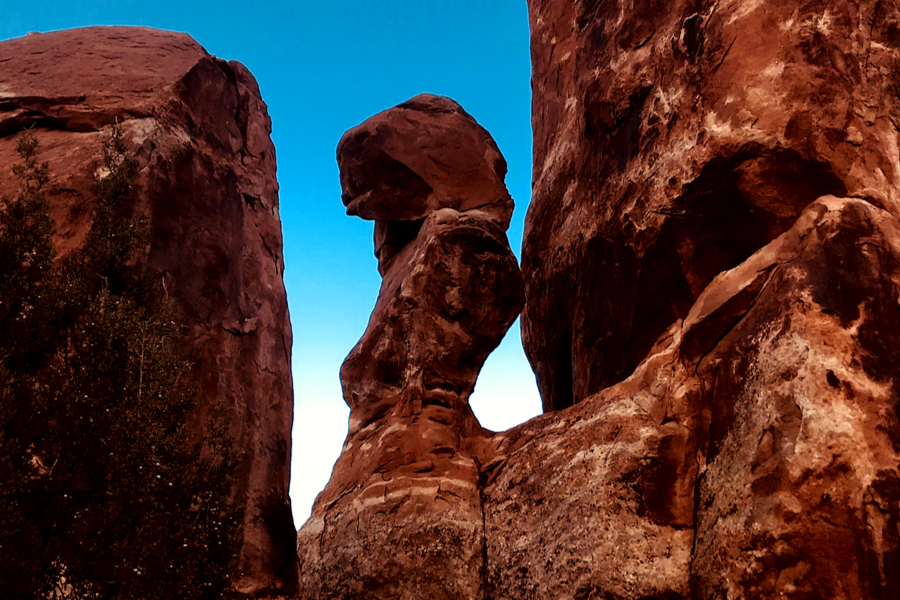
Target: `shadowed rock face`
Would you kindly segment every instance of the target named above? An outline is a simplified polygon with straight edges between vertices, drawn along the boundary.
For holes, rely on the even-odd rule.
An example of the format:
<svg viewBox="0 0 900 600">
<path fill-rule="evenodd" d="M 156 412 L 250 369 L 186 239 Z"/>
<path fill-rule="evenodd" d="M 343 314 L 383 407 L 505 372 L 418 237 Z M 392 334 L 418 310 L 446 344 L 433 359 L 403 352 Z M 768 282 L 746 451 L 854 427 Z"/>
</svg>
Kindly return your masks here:
<svg viewBox="0 0 900 600">
<path fill-rule="evenodd" d="M 188 35 L 146 29 L 117 27 L 84 29 L 29 36 L 0 43 L 0 165 L 16 164 L 16 135 L 29 127 L 41 145 L 41 159 L 49 162 L 51 178 L 48 194 L 57 228 L 56 246 L 64 253 L 79 245 L 88 229 L 94 185 L 93 178 L 110 125 L 119 122 L 139 168 L 135 210 L 148 213 L 153 228 L 148 260 L 163 271 L 164 283 L 181 319 L 183 352 L 193 364 L 199 394 L 198 428 L 209 408 L 220 404 L 229 410 L 241 459 L 236 493 L 247 502 L 244 520 L 244 544 L 236 586 L 247 594 L 294 594 L 297 579 L 294 534 L 288 494 L 292 400 L 290 361 L 291 333 L 282 278 L 283 262 L 274 148 L 270 139 L 270 121 L 255 80 L 242 64 L 213 58 Z M 19 184 L 8 169 L 0 170 L 0 190 L 15 190 Z"/>
<path fill-rule="evenodd" d="M 428 289 L 406 281 L 466 281 L 444 275 L 443 261 L 416 263 L 435 212 L 390 264 L 370 328 L 341 371 L 351 412 L 350 436 L 331 480 L 299 538 L 309 597 L 682 600 L 758 598 L 896 599 L 900 585 L 900 283 L 900 148 L 898 9 L 896 2 L 619 2 L 532 0 L 529 4 L 532 35 L 535 152 L 534 195 L 527 217 L 522 270 L 527 299 L 522 317 L 523 339 L 542 394 L 546 414 L 503 433 L 484 431 L 454 391 L 440 404 L 402 400 L 457 386 L 459 353 L 417 343 L 457 319 Z M 427 189 L 417 182 L 402 192 L 419 198 Z M 416 349 L 419 364 L 407 362 L 404 342 Z"/>
</svg>

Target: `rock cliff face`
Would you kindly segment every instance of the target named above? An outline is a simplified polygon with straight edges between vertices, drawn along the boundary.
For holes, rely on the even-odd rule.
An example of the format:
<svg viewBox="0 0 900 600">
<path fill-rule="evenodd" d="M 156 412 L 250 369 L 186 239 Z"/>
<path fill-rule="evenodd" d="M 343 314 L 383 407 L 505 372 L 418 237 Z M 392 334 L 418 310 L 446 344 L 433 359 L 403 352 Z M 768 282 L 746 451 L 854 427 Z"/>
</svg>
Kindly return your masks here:
<svg viewBox="0 0 900 600">
<path fill-rule="evenodd" d="M 530 2 L 534 74 L 534 197 L 527 219 L 522 258 L 528 297 L 545 301 L 528 303 L 522 315 L 524 343 L 537 375 L 546 410 L 565 408 L 628 376 L 670 324 L 684 318 L 704 288 L 719 272 L 734 267 L 790 227 L 808 204 L 825 194 L 860 197 L 897 215 L 900 210 L 896 153 L 898 110 L 895 76 L 898 66 L 897 5 L 891 2 L 580 2 L 534 0 Z"/>
<path fill-rule="evenodd" d="M 356 208 L 382 194 L 416 210 L 393 212 L 408 233 L 386 265 L 384 286 L 368 330 L 341 370 L 352 422 L 344 452 L 299 539 L 304 583 L 310 598 L 503 598 L 578 599 L 899 598 L 900 582 L 900 105 L 900 5 L 886 0 L 853 3 L 737 1 L 622 2 L 530 0 L 535 134 L 534 194 L 526 221 L 522 271 L 526 300 L 522 316 L 523 340 L 537 377 L 546 414 L 497 435 L 479 427 L 465 403 L 474 375 L 518 305 L 496 296 L 516 286 L 479 288 L 466 273 L 496 263 L 471 238 L 444 245 L 437 224 L 461 218 L 432 200 L 436 187 L 408 155 L 423 147 L 415 132 L 436 126 L 419 124 L 397 136 L 380 128 L 368 135 L 408 144 L 404 155 L 387 142 L 341 144 L 342 181 L 349 209 L 366 218 L 390 219 L 389 214 Z M 354 188 L 358 166 L 383 153 L 406 166 L 385 182 L 375 177 Z M 472 309 L 493 303 L 509 309 L 479 316 L 492 335 L 472 337 Z M 402 106 L 374 118 L 373 122 L 410 121 Z M 418 226 L 422 205 L 434 211 Z"/>
<path fill-rule="evenodd" d="M 684 428 L 672 441 L 641 457 L 636 481 L 655 481 L 646 511 L 662 505 L 665 522 L 692 530 L 692 544 L 682 546 L 682 587 L 665 588 L 695 598 L 780 597 L 893 598 L 900 589 L 895 573 L 900 552 L 898 467 L 900 398 L 895 366 L 900 309 L 894 271 L 900 201 L 898 147 L 898 5 L 894 2 L 570 2 L 529 1 L 534 69 L 534 194 L 526 224 L 522 268 L 528 301 L 522 315 L 524 345 L 535 370 L 546 411 L 581 414 L 610 411 L 630 397 L 658 423 L 645 431 Z M 628 591 L 582 570 L 598 594 L 637 598 L 644 592 Z"/>
<path fill-rule="evenodd" d="M 29 127 L 41 145 L 41 159 L 49 162 L 52 179 L 48 191 L 57 227 L 57 245 L 62 253 L 79 245 L 88 229 L 94 172 L 99 168 L 100 148 L 111 124 L 119 122 L 140 169 L 135 210 L 147 212 L 152 222 L 152 242 L 148 250 L 148 260 L 164 272 L 164 282 L 181 318 L 183 350 L 194 365 L 202 413 L 219 404 L 229 409 L 241 459 L 236 493 L 247 501 L 238 588 L 247 594 L 294 593 L 296 586 L 296 556 L 288 490 L 292 396 L 290 364 L 291 333 L 282 278 L 283 264 L 275 157 L 269 117 L 254 78 L 241 64 L 212 58 L 188 35 L 143 29 L 118 27 L 85 29 L 33 35 L 0 43 L 0 164 L 15 165 L 15 135 Z M 15 190 L 17 184 L 8 168 L 0 170 L 0 189 Z"/>
</svg>

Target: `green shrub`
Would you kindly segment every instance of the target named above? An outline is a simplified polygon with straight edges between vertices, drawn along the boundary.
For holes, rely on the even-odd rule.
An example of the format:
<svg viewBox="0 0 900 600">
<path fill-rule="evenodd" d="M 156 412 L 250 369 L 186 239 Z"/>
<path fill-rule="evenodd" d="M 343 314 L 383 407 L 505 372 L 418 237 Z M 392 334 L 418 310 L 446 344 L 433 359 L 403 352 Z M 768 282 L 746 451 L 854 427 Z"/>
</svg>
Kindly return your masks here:
<svg viewBox="0 0 900 600">
<path fill-rule="evenodd" d="M 238 548 L 240 508 L 230 499 L 235 462 L 224 414 L 212 413 L 203 440 L 191 435 L 186 425 L 195 405 L 188 364 L 177 355 L 175 317 L 161 286 L 161 275 L 137 257 L 149 240 L 146 220 L 129 216 L 135 169 L 125 154 L 121 131 L 115 126 L 103 149 L 106 176 L 98 180 L 92 224 L 82 247 L 57 261 L 53 248 L 53 222 L 42 190 L 48 179 L 48 166 L 37 161 L 37 141 L 29 134 L 22 135 L 17 148 L 23 163 L 14 169 L 22 183 L 21 193 L 0 212 L 0 413 L 0 580 L 4 598 L 39 599 L 66 597 L 91 599 L 220 598 L 227 592 L 229 573 Z"/>
</svg>

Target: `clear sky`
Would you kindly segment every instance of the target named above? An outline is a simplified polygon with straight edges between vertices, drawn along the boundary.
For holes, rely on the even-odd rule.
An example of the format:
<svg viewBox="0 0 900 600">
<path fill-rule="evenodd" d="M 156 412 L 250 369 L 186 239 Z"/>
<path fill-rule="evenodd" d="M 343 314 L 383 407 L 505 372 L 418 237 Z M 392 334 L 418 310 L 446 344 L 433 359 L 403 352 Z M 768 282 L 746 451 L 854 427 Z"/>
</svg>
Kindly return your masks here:
<svg viewBox="0 0 900 600">
<path fill-rule="evenodd" d="M 339 365 L 364 331 L 380 285 L 372 245 L 372 223 L 344 216 L 334 149 L 343 132 L 376 113 L 423 92 L 452 96 L 492 134 L 510 166 L 506 182 L 517 205 L 509 235 L 514 252 L 520 257 L 523 218 L 530 198 L 531 156 L 529 35 L 525 0 L 300 0 L 252 3 L 227 0 L 183 0 L 173 4 L 143 0 L 40 1 L 0 0 L 0 40 L 41 32 L 90 25 L 137 25 L 188 32 L 212 54 L 244 63 L 256 77 L 273 121 L 285 246 L 285 279 L 294 335 L 293 362 L 295 405 L 291 496 L 297 527 L 307 518 L 316 494 L 323 488 L 346 435 L 348 410 L 342 399 L 338 374 Z M 522 351 L 517 322 L 497 351 L 487 360 L 471 402 L 483 425 L 494 430 L 508 429 L 541 411 L 533 375 Z"/>
</svg>

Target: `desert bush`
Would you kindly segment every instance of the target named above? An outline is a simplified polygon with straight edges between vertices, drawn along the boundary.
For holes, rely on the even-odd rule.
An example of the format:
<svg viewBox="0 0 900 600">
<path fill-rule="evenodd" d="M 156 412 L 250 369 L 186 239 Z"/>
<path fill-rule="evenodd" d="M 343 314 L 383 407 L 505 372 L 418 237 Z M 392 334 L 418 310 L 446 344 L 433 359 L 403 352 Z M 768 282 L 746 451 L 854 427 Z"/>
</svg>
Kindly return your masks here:
<svg viewBox="0 0 900 600">
<path fill-rule="evenodd" d="M 45 599 L 64 597 L 92 599 L 219 598 L 227 593 L 230 569 L 238 548 L 239 510 L 231 497 L 235 459 L 224 413 L 212 411 L 201 440 L 187 429 L 188 418 L 196 409 L 189 365 L 176 352 L 177 320 L 161 284 L 161 275 L 141 258 L 150 236 L 146 218 L 132 216 L 135 168 L 126 155 L 121 129 L 114 127 L 103 149 L 104 176 L 97 179 L 92 224 L 82 247 L 58 259 L 53 250 L 53 222 L 43 190 L 49 179 L 47 165 L 38 161 L 38 141 L 27 132 L 16 146 L 23 163 L 13 168 L 21 183 L 21 192 L 0 211 L 0 550 L 0 582 L 4 598 Z"/>
</svg>

